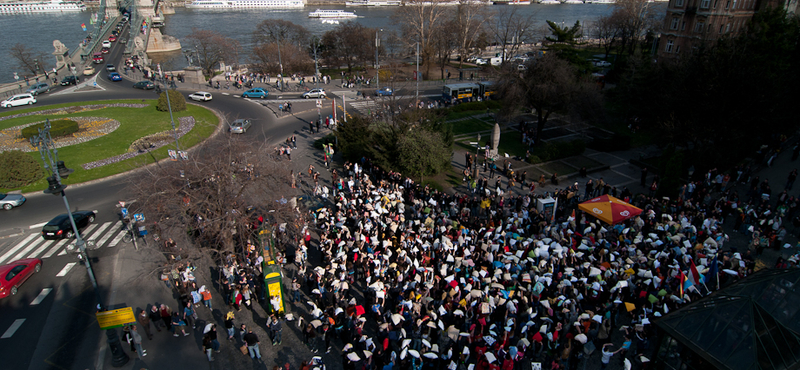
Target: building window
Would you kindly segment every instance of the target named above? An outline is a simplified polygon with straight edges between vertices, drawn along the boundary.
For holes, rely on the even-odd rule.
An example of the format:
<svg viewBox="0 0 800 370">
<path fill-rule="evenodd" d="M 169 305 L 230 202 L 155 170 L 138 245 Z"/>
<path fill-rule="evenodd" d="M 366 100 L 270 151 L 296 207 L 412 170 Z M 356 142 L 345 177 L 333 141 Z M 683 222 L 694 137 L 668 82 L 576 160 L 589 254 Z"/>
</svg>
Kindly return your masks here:
<svg viewBox="0 0 800 370">
<path fill-rule="evenodd" d="M 702 0 L 700 6 L 700 8 L 704 9 L 708 9 L 710 5 L 710 0 Z"/>
<path fill-rule="evenodd" d="M 675 0 L 675 7 L 683 7 L 684 5 L 684 0 Z"/>
<path fill-rule="evenodd" d="M 730 5 L 730 1 L 727 1 L 725 7 L 725 9 L 729 9 Z"/>
<path fill-rule="evenodd" d="M 667 40 L 665 50 L 666 53 L 671 53 L 673 49 L 674 41 L 672 40 Z"/>
<path fill-rule="evenodd" d="M 681 23 L 681 31 L 684 31 L 686 28 L 686 23 L 687 22 L 683 21 Z"/>
<path fill-rule="evenodd" d="M 695 25 L 694 32 L 698 33 L 702 33 L 704 29 L 704 22 L 697 22 Z"/>
<path fill-rule="evenodd" d="M 726 33 L 728 33 L 730 31 L 731 27 L 731 23 L 729 23 L 726 25 L 725 32 Z"/>
<path fill-rule="evenodd" d="M 670 29 L 675 30 L 679 29 L 678 28 L 679 22 L 679 18 L 673 18 L 670 27 Z"/>
<path fill-rule="evenodd" d="M 723 32 L 724 25 L 720 25 L 719 29 L 719 33 L 722 34 Z"/>
<path fill-rule="evenodd" d="M 680 53 L 681 46 L 679 45 L 678 44 L 675 48 L 675 53 L 678 54 Z"/>
</svg>

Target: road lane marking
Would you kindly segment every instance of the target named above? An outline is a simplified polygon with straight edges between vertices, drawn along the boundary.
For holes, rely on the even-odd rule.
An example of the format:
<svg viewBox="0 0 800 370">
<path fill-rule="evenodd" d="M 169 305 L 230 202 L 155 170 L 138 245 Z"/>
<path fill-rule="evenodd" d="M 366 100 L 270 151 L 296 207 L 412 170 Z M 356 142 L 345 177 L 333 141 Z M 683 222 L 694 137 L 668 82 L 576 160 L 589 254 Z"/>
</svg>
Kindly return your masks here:
<svg viewBox="0 0 800 370">
<path fill-rule="evenodd" d="M 17 319 L 12 324 L 0 338 L 0 339 L 4 339 L 11 338 L 24 322 L 27 319 Z"/>
<path fill-rule="evenodd" d="M 115 232 L 118 232 L 122 224 L 122 221 L 118 221 L 110 227 L 106 233 L 95 245 L 99 247 L 105 244 L 111 236 L 115 234 Z"/>
<path fill-rule="evenodd" d="M 46 253 L 41 257 L 44 258 L 48 258 L 54 254 L 59 248 L 69 241 L 69 239 L 63 239 L 58 242 Z"/>
<path fill-rule="evenodd" d="M 123 238 L 125 235 L 126 234 L 131 232 L 127 230 L 122 230 L 122 231 L 118 233 L 116 237 L 110 242 L 108 246 L 109 248 L 112 247 L 116 246 Z"/>
<path fill-rule="evenodd" d="M 81 236 L 84 240 L 86 240 L 85 236 L 92 232 L 98 225 L 96 224 L 91 224 L 93 225 L 89 225 L 84 231 L 79 231 Z"/>
<path fill-rule="evenodd" d="M 40 304 L 52 290 L 52 288 L 44 288 L 40 293 L 29 305 L 34 306 Z"/>
<path fill-rule="evenodd" d="M 41 238 L 36 240 L 31 243 L 19 253 L 13 257 L 12 261 L 17 260 L 21 258 L 32 250 L 37 247 L 43 242 L 48 242 L 43 238 Z"/>
<path fill-rule="evenodd" d="M 57 277 L 62 277 L 66 275 L 77 263 L 75 262 L 71 262 L 66 264 L 56 276 Z"/>
<path fill-rule="evenodd" d="M 16 253 L 27 244 L 31 240 L 40 235 L 37 233 L 35 233 L 30 235 L 22 241 L 15 246 L 13 247 L 6 253 L 0 257 L 0 264 L 4 263 L 9 257 Z"/>
<path fill-rule="evenodd" d="M 47 222 L 45 222 L 41 223 L 32 225 L 29 226 L 29 229 L 35 229 L 43 226 L 47 224 Z"/>
<path fill-rule="evenodd" d="M 112 223 L 113 222 L 106 222 L 100 226 L 87 240 L 91 241 L 95 241 Z"/>
<path fill-rule="evenodd" d="M 58 243 L 54 241 L 50 242 L 49 240 L 48 242 L 43 244 L 37 249 L 26 257 L 27 258 L 35 258 L 41 254 L 45 250 L 50 246 L 51 246 Z"/>
</svg>

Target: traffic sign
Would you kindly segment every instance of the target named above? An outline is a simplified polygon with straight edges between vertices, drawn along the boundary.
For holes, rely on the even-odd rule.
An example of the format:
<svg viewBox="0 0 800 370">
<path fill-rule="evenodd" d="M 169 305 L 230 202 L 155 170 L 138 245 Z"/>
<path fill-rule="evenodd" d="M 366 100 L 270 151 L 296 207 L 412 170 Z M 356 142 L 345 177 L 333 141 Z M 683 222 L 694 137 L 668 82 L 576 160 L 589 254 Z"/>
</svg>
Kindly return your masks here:
<svg viewBox="0 0 800 370">
<path fill-rule="evenodd" d="M 101 329 L 103 330 L 120 327 L 127 324 L 136 322 L 132 307 L 125 307 L 125 308 L 106 311 L 96 313 L 96 318 Z"/>
<path fill-rule="evenodd" d="M 145 218 L 143 214 L 142 213 L 138 213 L 134 215 L 134 219 L 138 222 L 144 222 Z"/>
<path fill-rule="evenodd" d="M 127 218 L 129 215 L 128 209 L 126 208 L 122 208 L 121 211 L 123 218 Z"/>
<path fill-rule="evenodd" d="M 317 99 L 316 102 L 316 107 L 318 108 L 322 108 L 322 101 L 321 99 Z"/>
</svg>

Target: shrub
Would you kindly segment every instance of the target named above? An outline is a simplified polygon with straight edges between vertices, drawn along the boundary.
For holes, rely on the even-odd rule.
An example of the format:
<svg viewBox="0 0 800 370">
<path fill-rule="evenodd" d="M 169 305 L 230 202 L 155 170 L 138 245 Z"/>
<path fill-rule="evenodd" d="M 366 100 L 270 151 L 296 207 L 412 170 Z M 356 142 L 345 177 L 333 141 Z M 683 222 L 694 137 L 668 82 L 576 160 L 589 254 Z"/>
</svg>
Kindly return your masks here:
<svg viewBox="0 0 800 370">
<path fill-rule="evenodd" d="M 532 164 L 538 164 L 543 162 L 541 158 L 539 156 L 535 155 L 531 155 L 528 159 L 528 162 Z"/>
<path fill-rule="evenodd" d="M 321 150 L 325 149 L 323 147 L 324 144 L 328 144 L 335 143 L 336 137 L 335 139 L 335 134 L 332 133 L 314 141 L 313 146 L 316 149 Z"/>
<path fill-rule="evenodd" d="M 130 152 L 137 152 L 141 150 L 145 150 L 157 145 L 162 142 L 167 141 L 174 140 L 174 135 L 173 137 L 172 131 L 165 131 L 145 136 L 134 141 L 129 147 L 127 151 Z"/>
<path fill-rule="evenodd" d="M 494 110 L 500 109 L 502 105 L 501 101 L 499 100 L 486 100 L 484 102 L 487 108 Z"/>
<path fill-rule="evenodd" d="M 487 107 L 485 102 L 468 102 L 464 103 L 458 104 L 450 108 L 452 112 L 475 111 L 485 111 Z"/>
<path fill-rule="evenodd" d="M 16 150 L 14 151 L 8 151 L 0 153 L 0 188 L 12 189 L 22 187 L 32 183 L 40 179 L 44 176 L 42 165 L 35 159 L 33 155 L 27 154 Z"/>
<path fill-rule="evenodd" d="M 175 112 L 183 111 L 187 109 L 185 99 L 181 93 L 175 90 L 167 90 L 166 92 L 162 92 L 159 96 L 157 107 L 157 111 L 169 111 L 169 107 L 171 106 L 172 111 Z M 166 94 L 169 93 L 169 103 L 168 105 Z"/>
<path fill-rule="evenodd" d="M 66 119 L 62 119 L 58 120 L 50 121 L 51 128 L 50 129 L 50 135 L 53 137 L 59 137 L 73 134 L 79 130 L 79 124 L 74 121 Z M 21 130 L 21 135 L 26 139 L 39 135 L 39 129 L 44 128 L 45 122 L 44 122 L 26 127 Z"/>
</svg>

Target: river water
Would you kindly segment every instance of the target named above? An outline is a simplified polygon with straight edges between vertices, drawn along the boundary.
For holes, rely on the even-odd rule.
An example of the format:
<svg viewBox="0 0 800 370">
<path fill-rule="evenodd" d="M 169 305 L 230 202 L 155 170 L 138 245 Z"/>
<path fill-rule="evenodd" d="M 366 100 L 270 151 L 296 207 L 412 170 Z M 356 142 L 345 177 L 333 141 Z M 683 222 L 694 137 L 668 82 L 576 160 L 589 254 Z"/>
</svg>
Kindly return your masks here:
<svg viewBox="0 0 800 370">
<path fill-rule="evenodd" d="M 214 30 L 237 40 L 242 46 L 242 62 L 246 61 L 248 51 L 252 42 L 252 33 L 258 23 L 267 19 L 284 19 L 306 27 L 314 34 L 320 35 L 337 26 L 323 23 L 318 19 L 309 19 L 307 15 L 318 7 L 311 6 L 300 9 L 245 11 L 224 11 L 175 8 L 175 14 L 166 16 L 166 24 L 162 33 L 182 39 L 192 32 L 193 28 Z M 7 50 L 19 41 L 50 56 L 53 50 L 52 41 L 57 38 L 71 50 L 88 34 L 79 27 L 84 22 L 91 31 L 89 22 L 90 12 L 68 14 L 45 14 L 0 16 L 0 30 L 3 30 L 3 36 L 0 40 L 0 50 Z M 531 18 L 537 27 L 546 27 L 546 19 L 572 26 L 575 21 L 590 23 L 599 17 L 610 13 L 613 5 L 605 4 L 544 5 L 533 4 L 525 6 L 518 6 L 521 14 Z M 360 16 L 354 20 L 368 27 L 382 28 L 388 30 L 395 30 L 399 28 L 393 21 L 391 17 L 397 7 L 355 7 L 347 9 L 355 12 Z M 151 54 L 155 60 L 165 62 L 165 69 L 176 69 L 187 65 L 186 59 L 178 52 L 159 56 Z M 6 63 L 0 63 L 0 83 L 14 82 L 14 72 L 21 72 L 7 54 Z M 660 16 L 664 14 L 665 3 L 656 3 L 652 5 L 661 8 L 655 13 Z M 319 7 L 323 9 L 344 9 L 344 6 Z M 499 6 L 486 6 L 487 11 L 498 10 Z M 187 43 L 182 43 L 184 49 L 193 48 Z M 54 65 L 54 57 L 49 63 Z"/>
</svg>

